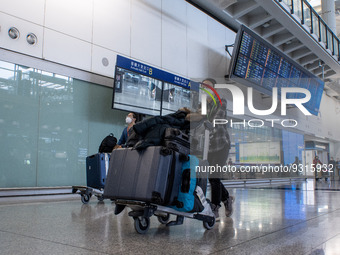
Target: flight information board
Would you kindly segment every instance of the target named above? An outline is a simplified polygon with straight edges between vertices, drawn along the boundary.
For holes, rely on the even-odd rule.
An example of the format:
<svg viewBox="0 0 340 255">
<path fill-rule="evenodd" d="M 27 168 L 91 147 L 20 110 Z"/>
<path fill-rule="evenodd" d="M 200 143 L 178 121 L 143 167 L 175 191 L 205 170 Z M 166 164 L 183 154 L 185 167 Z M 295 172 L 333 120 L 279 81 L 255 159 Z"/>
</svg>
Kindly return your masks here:
<svg viewBox="0 0 340 255">
<path fill-rule="evenodd" d="M 311 93 L 311 99 L 303 105 L 314 115 L 318 115 L 322 94 L 323 94 L 324 82 L 283 53 L 244 26 L 241 26 L 236 38 L 232 58 L 230 74 L 230 78 L 235 79 L 236 81 L 252 87 L 261 92 L 270 95 L 272 94 L 272 88 L 277 87 L 280 95 L 280 88 L 285 87 L 298 87 L 308 89 Z M 305 96 L 302 93 L 288 93 L 287 98 L 300 98 Z"/>
</svg>

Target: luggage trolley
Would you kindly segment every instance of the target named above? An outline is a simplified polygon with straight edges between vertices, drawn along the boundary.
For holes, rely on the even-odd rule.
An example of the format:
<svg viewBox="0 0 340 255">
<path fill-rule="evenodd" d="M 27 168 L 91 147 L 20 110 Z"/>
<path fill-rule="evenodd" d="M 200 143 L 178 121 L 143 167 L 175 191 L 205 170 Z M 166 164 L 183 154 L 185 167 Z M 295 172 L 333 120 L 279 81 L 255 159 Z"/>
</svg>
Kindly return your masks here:
<svg viewBox="0 0 340 255">
<path fill-rule="evenodd" d="M 187 218 L 195 219 L 203 221 L 203 226 L 208 230 L 212 229 L 215 223 L 215 217 L 211 209 L 209 202 L 206 200 L 203 212 L 188 213 L 186 212 L 181 212 L 171 208 L 150 203 L 140 202 L 142 201 L 122 200 L 115 200 L 116 206 L 115 215 L 119 214 L 124 208 L 126 205 L 133 210 L 127 214 L 134 219 L 134 226 L 137 233 L 142 234 L 146 233 L 148 231 L 150 224 L 150 217 L 153 215 L 157 216 L 159 222 L 168 226 L 180 225 L 183 224 L 185 216 Z M 176 221 L 169 221 L 171 215 L 176 215 Z"/>
<path fill-rule="evenodd" d="M 147 202 L 132 200 L 118 199 L 114 200 L 116 206 L 114 214 L 117 215 L 123 211 L 125 207 L 129 207 L 132 211 L 127 214 L 134 219 L 134 226 L 137 233 L 142 234 L 146 233 L 148 231 L 150 224 L 150 217 L 154 215 L 157 217 L 159 222 L 168 226 L 180 225 L 184 223 L 184 218 L 189 218 L 199 220 L 203 222 L 203 227 L 209 230 L 213 228 L 215 224 L 215 217 L 210 205 L 210 201 L 206 199 L 202 189 L 196 190 L 197 194 L 204 208 L 201 212 L 182 212 L 169 207 Z M 205 128 L 204 132 L 203 159 L 206 160 L 207 158 L 209 146 L 209 129 L 212 129 L 211 123 L 204 123 Z M 169 223 L 170 215 L 176 215 L 176 220 Z"/>
<path fill-rule="evenodd" d="M 104 200 L 103 193 L 103 189 L 99 189 L 93 188 L 86 186 L 72 186 L 72 193 L 75 194 L 77 193 L 80 194 L 82 203 L 86 204 L 89 203 L 90 200 L 92 196 L 96 196 L 99 201 L 103 201 Z"/>
</svg>

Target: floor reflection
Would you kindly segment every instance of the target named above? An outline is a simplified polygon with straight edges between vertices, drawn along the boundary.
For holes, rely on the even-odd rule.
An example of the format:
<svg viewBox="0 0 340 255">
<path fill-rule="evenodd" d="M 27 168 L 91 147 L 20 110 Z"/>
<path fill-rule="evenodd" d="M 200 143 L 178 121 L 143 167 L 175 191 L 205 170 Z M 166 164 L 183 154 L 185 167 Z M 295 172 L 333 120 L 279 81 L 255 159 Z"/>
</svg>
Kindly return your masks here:
<svg viewBox="0 0 340 255">
<path fill-rule="evenodd" d="M 92 201 L 84 206 L 79 199 L 70 201 L 58 202 L 46 202 L 4 205 L 0 205 L 0 237 L 2 241 L 0 245 L 1 254 L 18 254 L 18 249 L 25 250 L 25 254 L 158 254 L 289 254 L 339 254 L 340 246 L 340 197 L 337 188 L 340 183 L 317 182 L 310 180 L 305 182 L 267 186 L 252 188 L 227 188 L 236 197 L 235 211 L 232 217 L 228 218 L 224 216 L 224 207 L 220 209 L 220 218 L 212 230 L 205 230 L 201 221 L 185 218 L 184 225 L 168 227 L 159 223 L 156 217 L 151 217 L 150 229 L 144 236 L 136 233 L 133 220 L 128 214 L 127 209 L 118 215 L 114 215 L 115 204 L 108 200 L 102 202 Z"/>
</svg>

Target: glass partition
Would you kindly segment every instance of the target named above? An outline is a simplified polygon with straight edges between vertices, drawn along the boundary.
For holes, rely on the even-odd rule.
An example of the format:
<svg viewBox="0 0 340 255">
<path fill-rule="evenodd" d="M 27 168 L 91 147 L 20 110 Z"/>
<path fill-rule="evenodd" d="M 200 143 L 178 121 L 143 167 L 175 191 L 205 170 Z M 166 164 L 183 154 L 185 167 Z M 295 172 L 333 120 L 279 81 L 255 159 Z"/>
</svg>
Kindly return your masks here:
<svg viewBox="0 0 340 255">
<path fill-rule="evenodd" d="M 320 26 L 321 42 L 322 42 L 327 46 L 325 47 L 329 46 L 327 44 L 327 29 L 326 25 L 322 22 L 320 22 Z"/>
<path fill-rule="evenodd" d="M 333 41 L 334 45 L 333 50 L 334 50 L 334 54 L 338 57 L 339 57 L 339 50 L 338 52 L 339 46 L 339 40 L 336 38 L 335 37 Z"/>
<path fill-rule="evenodd" d="M 314 12 L 310 12 L 312 13 L 312 16 L 313 29 L 312 33 L 313 33 L 318 36 L 317 37 L 319 40 L 320 36 L 320 33 L 319 24 L 317 16 L 318 15 Z"/>
<path fill-rule="evenodd" d="M 36 187 L 82 185 L 86 185 L 86 171 L 85 160 L 87 156 L 96 153 L 103 138 L 112 132 L 118 139 L 123 129 L 126 112 L 111 110 L 112 94 L 112 88 L 102 86 L 33 68 L 0 61 L 0 137 L 1 141 L 0 154 L 1 165 L 0 170 L 0 188 L 19 187 Z"/>
<path fill-rule="evenodd" d="M 298 16 L 302 21 L 303 19 L 302 8 L 301 1 L 302 0 L 293 0 L 293 2 L 294 14 Z"/>
<path fill-rule="evenodd" d="M 333 55 L 334 49 L 334 42 L 333 38 L 335 37 L 332 36 L 332 32 L 329 30 L 327 30 L 327 35 L 328 49 L 330 49 Z"/>
<path fill-rule="evenodd" d="M 304 20 L 303 18 L 304 24 L 308 26 L 311 31 L 312 27 L 311 16 L 311 12 L 310 10 L 306 4 L 307 3 L 303 2 L 303 9 L 302 7 L 303 14 Z"/>
</svg>

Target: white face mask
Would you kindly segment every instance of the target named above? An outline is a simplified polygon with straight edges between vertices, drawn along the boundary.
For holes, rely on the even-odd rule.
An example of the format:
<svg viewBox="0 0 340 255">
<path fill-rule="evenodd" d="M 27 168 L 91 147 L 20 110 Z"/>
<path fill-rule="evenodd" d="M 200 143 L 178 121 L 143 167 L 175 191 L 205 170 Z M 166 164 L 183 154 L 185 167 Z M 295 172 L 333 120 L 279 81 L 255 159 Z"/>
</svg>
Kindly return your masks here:
<svg viewBox="0 0 340 255">
<path fill-rule="evenodd" d="M 128 117 L 126 117 L 126 123 L 129 124 L 132 122 L 132 118 Z"/>
</svg>

